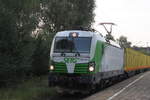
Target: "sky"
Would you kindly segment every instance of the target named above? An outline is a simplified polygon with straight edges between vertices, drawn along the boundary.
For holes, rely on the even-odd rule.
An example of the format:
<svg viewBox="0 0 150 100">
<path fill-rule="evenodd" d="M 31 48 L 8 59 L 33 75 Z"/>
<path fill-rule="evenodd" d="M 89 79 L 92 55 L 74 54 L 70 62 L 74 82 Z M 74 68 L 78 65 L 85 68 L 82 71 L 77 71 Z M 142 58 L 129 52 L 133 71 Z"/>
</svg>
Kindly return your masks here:
<svg viewBox="0 0 150 100">
<path fill-rule="evenodd" d="M 98 25 L 99 23 L 104 22 L 112 22 L 116 24 L 116 26 L 113 26 L 113 31 L 112 35 L 116 38 L 118 38 L 122 35 L 127 37 L 129 41 L 131 41 L 133 45 L 142 46 L 149 46 L 150 48 L 150 0 L 96 0 L 95 17 L 95 22 L 93 27 L 104 35 L 106 34 L 102 26 Z M 109 29 L 109 26 L 108 27 Z"/>
</svg>

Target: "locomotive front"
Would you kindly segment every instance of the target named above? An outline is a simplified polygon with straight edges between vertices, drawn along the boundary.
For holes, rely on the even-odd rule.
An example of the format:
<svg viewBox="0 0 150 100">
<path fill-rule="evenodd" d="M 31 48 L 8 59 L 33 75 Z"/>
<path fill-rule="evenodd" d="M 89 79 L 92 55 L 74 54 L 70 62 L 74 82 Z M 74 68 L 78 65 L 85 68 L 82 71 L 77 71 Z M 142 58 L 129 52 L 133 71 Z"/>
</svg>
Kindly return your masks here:
<svg viewBox="0 0 150 100">
<path fill-rule="evenodd" d="M 93 79 L 92 74 L 95 73 L 95 62 L 94 62 L 90 59 L 91 57 L 93 46 L 91 45 L 92 43 L 93 32 L 83 31 L 61 31 L 63 32 L 58 32 L 54 38 L 51 49 L 50 59 L 50 61 L 51 59 L 49 68 L 50 72 L 49 77 L 49 86 L 57 86 L 65 88 L 78 89 L 76 88 L 82 89 L 82 88 L 84 89 L 88 87 L 92 82 Z"/>
</svg>

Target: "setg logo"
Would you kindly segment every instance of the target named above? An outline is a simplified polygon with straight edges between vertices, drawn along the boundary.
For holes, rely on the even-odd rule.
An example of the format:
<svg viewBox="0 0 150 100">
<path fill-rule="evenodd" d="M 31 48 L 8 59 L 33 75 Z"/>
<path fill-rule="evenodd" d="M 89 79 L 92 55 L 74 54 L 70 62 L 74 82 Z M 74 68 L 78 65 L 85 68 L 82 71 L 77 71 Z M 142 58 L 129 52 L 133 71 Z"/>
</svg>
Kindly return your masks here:
<svg viewBox="0 0 150 100">
<path fill-rule="evenodd" d="M 76 63 L 78 59 L 79 58 L 64 58 L 64 62 L 67 63 Z"/>
</svg>

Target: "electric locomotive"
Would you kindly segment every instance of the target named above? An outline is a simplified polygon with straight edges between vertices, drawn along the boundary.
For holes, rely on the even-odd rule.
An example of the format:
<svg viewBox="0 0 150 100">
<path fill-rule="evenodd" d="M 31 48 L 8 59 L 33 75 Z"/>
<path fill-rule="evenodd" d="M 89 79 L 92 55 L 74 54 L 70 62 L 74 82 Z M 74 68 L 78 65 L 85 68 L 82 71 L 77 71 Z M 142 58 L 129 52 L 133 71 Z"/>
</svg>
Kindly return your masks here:
<svg viewBox="0 0 150 100">
<path fill-rule="evenodd" d="M 87 91 L 91 91 L 91 90 L 102 86 L 105 79 L 105 82 L 108 81 L 113 78 L 120 76 L 124 74 L 124 67 L 123 69 L 124 61 L 124 49 L 120 48 L 120 46 L 114 42 L 112 41 L 107 42 L 103 35 L 102 35 L 98 32 L 90 30 L 66 30 L 68 31 L 63 31 L 59 32 L 55 35 L 53 40 L 52 42 L 50 56 L 50 64 L 49 71 L 50 69 L 49 80 L 49 86 L 56 86 L 60 88 L 62 89 L 60 90 L 73 91 L 78 91 L 82 92 Z"/>
</svg>

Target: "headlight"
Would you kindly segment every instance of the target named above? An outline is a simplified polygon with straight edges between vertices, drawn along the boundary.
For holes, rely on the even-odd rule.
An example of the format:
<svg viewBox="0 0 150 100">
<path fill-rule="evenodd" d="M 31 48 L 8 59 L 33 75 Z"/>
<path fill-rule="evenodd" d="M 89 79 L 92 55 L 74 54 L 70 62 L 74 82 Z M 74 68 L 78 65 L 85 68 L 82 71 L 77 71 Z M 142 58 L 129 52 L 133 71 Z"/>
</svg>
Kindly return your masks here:
<svg viewBox="0 0 150 100">
<path fill-rule="evenodd" d="M 54 66 L 52 65 L 51 64 L 49 68 L 52 72 L 54 70 Z"/>
<path fill-rule="evenodd" d="M 89 68 L 88 68 L 90 72 L 93 72 L 95 69 L 95 64 L 96 63 L 92 62 L 90 63 L 89 64 Z"/>
<path fill-rule="evenodd" d="M 93 72 L 94 71 L 94 67 L 92 66 L 90 66 L 89 69 L 90 72 Z"/>
</svg>

